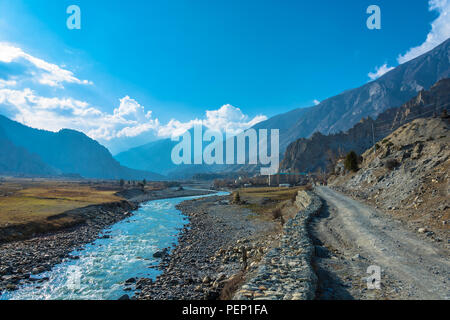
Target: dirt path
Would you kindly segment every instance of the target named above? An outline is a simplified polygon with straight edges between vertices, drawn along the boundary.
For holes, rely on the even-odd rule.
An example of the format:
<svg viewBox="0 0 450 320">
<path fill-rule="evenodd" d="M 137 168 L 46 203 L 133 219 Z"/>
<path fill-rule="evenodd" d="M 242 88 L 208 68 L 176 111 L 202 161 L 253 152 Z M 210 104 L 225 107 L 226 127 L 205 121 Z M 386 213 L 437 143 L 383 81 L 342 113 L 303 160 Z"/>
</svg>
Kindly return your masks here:
<svg viewBox="0 0 450 320">
<path fill-rule="evenodd" d="M 310 232 L 316 245 L 316 257 L 314 263 L 320 281 L 317 299 L 450 299 L 450 256 L 447 250 L 433 246 L 402 226 L 400 222 L 394 220 L 386 215 L 326 187 L 318 187 L 315 191 L 324 201 L 324 208 L 320 215 L 313 220 L 310 227 Z M 366 268 L 372 265 L 381 266 L 381 289 L 368 289 L 366 279 L 369 275 Z"/>
</svg>

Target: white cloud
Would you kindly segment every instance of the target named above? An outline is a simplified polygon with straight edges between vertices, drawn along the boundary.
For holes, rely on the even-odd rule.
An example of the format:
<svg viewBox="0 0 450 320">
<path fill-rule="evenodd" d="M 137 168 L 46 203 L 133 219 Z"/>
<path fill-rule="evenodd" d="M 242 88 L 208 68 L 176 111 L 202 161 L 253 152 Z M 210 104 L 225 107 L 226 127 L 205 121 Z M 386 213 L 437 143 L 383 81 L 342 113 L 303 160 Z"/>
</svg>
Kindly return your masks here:
<svg viewBox="0 0 450 320">
<path fill-rule="evenodd" d="M 68 128 L 82 131 L 92 138 L 97 139 L 109 140 L 121 137 L 133 137 L 150 130 L 156 130 L 159 125 L 158 119 L 150 119 L 151 113 L 145 113 L 145 109 L 134 100 L 128 97 L 126 97 L 120 100 L 120 106 L 111 114 L 101 111 L 97 108 L 90 106 L 89 103 L 71 98 L 49 98 L 40 96 L 30 89 L 21 90 L 5 89 L 0 89 L 0 104 L 5 108 L 9 110 L 13 119 L 31 127 L 53 131 L 58 131 L 64 128 Z"/>
<path fill-rule="evenodd" d="M 439 15 L 431 24 L 431 30 L 428 34 L 425 41 L 419 46 L 411 48 L 404 55 L 400 54 L 397 59 L 398 63 L 402 64 L 411 60 L 433 49 L 445 41 L 450 37 L 450 0 L 429 0 L 429 11 L 437 11 Z M 380 67 L 377 67 L 375 72 L 370 72 L 368 75 L 371 80 L 374 80 L 380 77 L 394 68 L 395 67 L 388 67 L 386 63 Z"/>
<path fill-rule="evenodd" d="M 121 98 L 118 106 L 111 113 L 103 111 L 87 102 L 70 97 L 45 97 L 21 83 L 18 87 L 18 81 L 23 79 L 16 77 L 5 80 L 0 79 L 0 104 L 3 112 L 15 120 L 31 127 L 48 130 L 55 132 L 65 128 L 82 131 L 92 138 L 102 141 L 110 141 L 114 139 L 136 137 L 146 132 L 150 132 L 160 137 L 168 137 L 181 135 L 196 124 L 201 124 L 213 130 L 236 134 L 268 118 L 262 115 L 251 118 L 243 113 L 240 109 L 228 104 L 224 105 L 218 109 L 206 111 L 204 119 L 196 119 L 184 122 L 174 119 L 164 125 L 160 124 L 159 120 L 152 117 L 152 111 L 146 111 L 144 106 L 128 96 Z M 72 72 L 56 65 L 52 64 L 28 54 L 18 47 L 5 43 L 0 42 L 0 62 L 7 63 L 17 62 L 25 63 L 32 80 L 44 85 L 63 88 L 62 83 L 90 84 L 90 81 L 77 79 Z"/>
<path fill-rule="evenodd" d="M 416 47 L 409 49 L 404 55 L 400 55 L 397 60 L 401 64 L 411 60 L 431 50 L 443 42 L 447 40 L 450 36 L 450 0 L 429 0 L 429 11 L 437 11 L 439 14 L 438 18 L 431 23 L 431 30 L 428 34 L 424 43 Z"/>
<path fill-rule="evenodd" d="M 11 118 L 30 127 L 48 130 L 56 132 L 62 129 L 67 128 L 82 131 L 92 138 L 97 140 L 108 141 L 118 138 L 132 138 L 147 132 L 152 132 L 162 138 L 181 135 L 196 124 L 200 124 L 213 130 L 236 134 L 262 121 L 267 120 L 267 116 L 259 115 L 251 119 L 239 109 L 227 104 L 216 110 L 206 110 L 204 119 L 196 119 L 185 122 L 173 119 L 163 126 L 158 119 L 152 119 L 152 111 L 146 111 L 144 106 L 140 105 L 137 101 L 127 96 L 121 99 L 119 106 L 110 113 L 104 112 L 97 108 L 92 106 L 87 102 L 71 98 L 51 98 L 40 96 L 28 88 L 20 90 L 8 88 L 0 88 L 0 105 L 12 114 Z"/>
<path fill-rule="evenodd" d="M 14 80 L 8 80 L 0 79 L 0 88 L 11 87 L 18 85 L 16 84 L 18 83 Z"/>
<path fill-rule="evenodd" d="M 319 100 L 315 99 L 316 100 L 313 100 L 314 105 L 319 105 L 321 102 Z"/>
<path fill-rule="evenodd" d="M 63 87 L 62 83 L 66 82 L 69 83 L 82 84 L 84 85 L 93 83 L 87 80 L 81 80 L 75 77 L 71 71 L 67 70 L 26 53 L 21 49 L 4 42 L 0 42 L 0 62 L 9 63 L 23 59 L 32 64 L 39 71 L 39 75 L 37 75 L 37 79 L 40 84 L 56 87 Z"/>
<path fill-rule="evenodd" d="M 227 104 L 216 110 L 209 110 L 205 112 L 205 118 L 192 120 L 185 122 L 181 122 L 177 120 L 173 119 L 167 124 L 158 128 L 158 135 L 162 137 L 175 137 L 180 135 L 191 128 L 196 124 L 200 124 L 212 130 L 217 131 L 226 132 L 230 134 L 236 134 L 253 126 L 258 123 L 267 119 L 267 117 L 263 115 L 258 115 L 249 120 L 249 116 L 242 113 L 240 109 L 229 104 Z"/>
<path fill-rule="evenodd" d="M 394 67 L 388 67 L 387 64 L 385 64 L 379 67 L 378 68 L 377 66 L 375 72 L 369 72 L 368 75 L 371 80 L 375 80 L 377 79 L 386 73 L 394 69 Z"/>
</svg>

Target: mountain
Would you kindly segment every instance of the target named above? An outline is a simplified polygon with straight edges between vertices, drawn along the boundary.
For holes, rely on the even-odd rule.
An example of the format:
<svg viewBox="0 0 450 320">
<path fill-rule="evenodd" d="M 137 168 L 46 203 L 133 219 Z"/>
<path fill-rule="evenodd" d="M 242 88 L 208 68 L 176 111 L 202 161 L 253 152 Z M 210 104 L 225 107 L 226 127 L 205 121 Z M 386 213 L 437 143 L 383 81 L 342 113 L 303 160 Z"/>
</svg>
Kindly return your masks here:
<svg viewBox="0 0 450 320">
<path fill-rule="evenodd" d="M 107 149 L 96 141 L 77 131 L 64 129 L 56 133 L 43 130 L 34 129 L 26 126 L 0 115 L 0 127 L 4 133 L 4 137 L 13 145 L 28 154 L 37 155 L 36 160 L 40 158 L 42 169 L 49 166 L 58 170 L 63 174 L 78 174 L 86 178 L 115 179 L 143 179 L 154 180 L 163 178 L 160 175 L 150 172 L 136 170 L 125 167 L 115 160 Z M 22 161 L 19 152 L 10 161 Z"/>
<path fill-rule="evenodd" d="M 128 150 L 117 154 L 114 158 L 121 163 L 126 166 L 141 170 L 151 170 L 151 171 L 166 175 L 172 170 L 176 168 L 171 159 L 171 152 L 173 148 L 178 142 L 167 139 L 162 139 L 134 148 Z"/>
<path fill-rule="evenodd" d="M 175 165 L 172 160 L 171 156 L 172 150 L 180 141 L 173 141 L 169 138 L 151 142 L 147 144 L 119 153 L 114 158 L 121 163 L 126 166 L 141 170 L 149 170 L 168 176 L 172 179 L 188 179 L 192 177 L 192 175 L 199 173 L 207 173 L 216 171 L 217 166 L 193 165 L 185 164 Z M 192 127 L 189 131 L 191 138 L 191 146 L 194 146 L 194 130 Z M 192 150 L 191 163 L 194 163 L 194 155 Z M 203 134 L 207 129 L 206 127 L 202 127 Z M 207 144 L 205 141 L 203 144 L 203 150 Z"/>
<path fill-rule="evenodd" d="M 375 118 L 389 108 L 399 106 L 415 96 L 423 89 L 428 89 L 439 80 L 450 77 L 450 59 L 449 55 L 450 43 L 449 39 L 434 49 L 415 59 L 401 65 L 376 80 L 328 99 L 313 107 L 295 109 L 286 113 L 277 115 L 255 125 L 253 129 L 280 129 L 280 149 L 281 157 L 289 144 L 297 139 L 310 137 L 316 132 L 320 132 L 325 135 L 350 129 L 362 119 L 368 117 Z M 165 174 L 176 172 L 180 176 L 183 170 L 189 173 L 193 166 L 174 166 L 170 157 L 171 151 L 175 143 L 168 139 L 150 143 L 118 154 L 115 158 L 125 165 L 143 170 L 150 170 Z M 214 165 L 205 167 L 203 172 L 235 172 L 243 170 L 254 173 L 258 172 L 259 165 Z M 196 168 L 195 172 L 200 172 L 202 168 Z M 366 122 L 366 126 L 371 124 Z"/>
<path fill-rule="evenodd" d="M 387 109 L 401 105 L 406 101 L 416 96 L 418 92 L 424 89 L 428 89 L 435 83 L 441 79 L 450 77 L 450 38 L 436 48 L 414 59 L 399 66 L 376 80 L 323 101 L 319 105 L 305 109 L 298 109 L 276 116 L 257 124 L 254 128 L 280 129 L 280 152 L 284 151 L 289 144 L 299 138 L 309 137 L 316 132 L 327 134 L 348 130 L 362 118 L 369 117 L 374 118 Z"/>
<path fill-rule="evenodd" d="M 45 163 L 42 160 L 38 155 L 29 153 L 26 149 L 15 146 L 6 136 L 1 127 L 0 130 L 0 174 L 5 175 L 48 176 L 57 175 L 58 171 Z"/>
<path fill-rule="evenodd" d="M 334 176 L 329 179 L 329 185 L 368 203 L 372 206 L 393 214 L 397 219 L 417 230 L 422 227 L 423 232 L 434 231 L 427 236 L 435 235 L 442 239 L 447 239 L 449 234 L 448 223 L 450 216 L 450 199 L 448 195 L 450 160 L 450 119 L 447 115 L 437 117 L 417 119 L 400 127 L 390 135 L 384 138 L 376 152 L 372 149 L 365 152 L 358 171 L 349 173 L 339 169 L 343 167 L 342 163 L 337 164 Z"/>
<path fill-rule="evenodd" d="M 279 170 L 286 171 L 313 172 L 319 168 L 325 169 L 328 163 L 329 158 L 338 157 L 352 150 L 360 154 L 374 145 L 374 141 L 378 141 L 405 124 L 417 118 L 439 115 L 442 111 L 450 109 L 450 79 L 442 79 L 431 87 L 429 91 L 421 91 L 417 96 L 406 103 L 401 107 L 389 109 L 380 114 L 376 120 L 369 118 L 364 118 L 352 128 L 344 133 L 331 134 L 327 136 L 318 132 L 309 138 L 301 138 L 290 144 L 287 148 Z"/>
</svg>

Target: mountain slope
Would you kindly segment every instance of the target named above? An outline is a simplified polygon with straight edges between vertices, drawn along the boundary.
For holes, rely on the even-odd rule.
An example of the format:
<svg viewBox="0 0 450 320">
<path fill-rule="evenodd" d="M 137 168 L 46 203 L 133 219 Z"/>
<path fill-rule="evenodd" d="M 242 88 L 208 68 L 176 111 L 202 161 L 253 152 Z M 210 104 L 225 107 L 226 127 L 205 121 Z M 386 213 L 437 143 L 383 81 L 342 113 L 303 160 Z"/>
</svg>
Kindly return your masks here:
<svg viewBox="0 0 450 320">
<path fill-rule="evenodd" d="M 334 133 L 346 130 L 350 128 L 364 117 L 375 117 L 386 109 L 401 105 L 406 101 L 417 95 L 420 90 L 429 88 L 435 83 L 441 79 L 450 77 L 450 39 L 429 52 L 415 59 L 401 65 L 374 81 L 366 84 L 359 88 L 353 89 L 328 99 L 313 107 L 309 108 L 302 112 L 298 109 L 284 114 L 278 115 L 256 125 L 255 128 L 280 129 L 280 152 L 284 151 L 288 144 L 299 138 L 308 137 L 318 131 L 324 134 Z"/>
<path fill-rule="evenodd" d="M 178 142 L 167 139 L 162 139 L 122 152 L 114 156 L 115 159 L 126 166 L 141 170 L 150 170 L 162 174 L 167 174 L 177 166 L 171 161 L 171 152 L 173 148 Z"/>
<path fill-rule="evenodd" d="M 6 175 L 47 176 L 57 175 L 58 171 L 44 163 L 38 155 L 29 153 L 26 149 L 15 146 L 6 136 L 1 127 L 0 130 L 0 174 Z"/>
<path fill-rule="evenodd" d="M 61 171 L 64 174 L 79 174 L 84 177 L 89 178 L 118 179 L 122 178 L 127 179 L 158 179 L 162 176 L 153 173 L 130 169 L 120 165 L 120 163 L 113 159 L 109 151 L 103 146 L 96 141 L 77 131 L 64 129 L 56 133 L 43 130 L 34 129 L 26 126 L 0 115 L 0 128 L 2 128 L 6 136 L 14 145 L 25 149 L 30 153 L 38 155 L 46 164 Z"/>
<path fill-rule="evenodd" d="M 330 185 L 338 186 L 340 190 L 349 193 L 391 213 L 405 222 L 421 233 L 426 233 L 430 236 L 437 235 L 447 243 L 450 219 L 449 182 L 450 158 L 450 121 L 449 116 L 417 119 L 401 127 L 384 139 L 375 153 L 370 149 L 363 154 L 364 159 L 358 172 L 344 175 L 338 175 L 329 181 Z M 423 228 L 420 232 L 419 228 Z"/>
<path fill-rule="evenodd" d="M 423 89 L 428 89 L 439 80 L 450 77 L 450 39 L 439 46 L 427 53 L 398 67 L 374 81 L 326 100 L 316 106 L 296 109 L 273 117 L 255 125 L 253 129 L 280 129 L 280 153 L 283 154 L 290 143 L 300 138 L 310 137 L 313 133 L 318 132 L 325 134 L 335 133 L 349 129 L 356 124 L 363 118 L 369 117 L 374 118 L 389 108 L 399 106 L 415 96 Z M 115 158 L 126 165 L 145 170 L 150 170 L 165 174 L 175 170 L 179 176 L 184 169 L 187 173 L 193 166 L 183 166 L 175 167 L 170 160 L 170 153 L 175 144 L 169 140 L 155 142 L 120 153 Z M 236 172 L 242 170 L 250 172 L 258 172 L 258 165 L 213 165 L 204 167 L 204 172 Z M 367 141 L 372 140 L 370 130 L 366 132 Z M 366 144 L 358 149 L 362 151 L 370 144 Z M 372 126 L 368 121 L 365 126 Z M 350 136 L 346 144 L 351 142 Z M 201 168 L 196 168 L 196 172 L 199 172 Z"/>
<path fill-rule="evenodd" d="M 281 171 L 292 171 L 309 172 L 314 171 L 319 168 L 325 168 L 330 155 L 338 156 L 353 150 L 359 154 L 373 146 L 374 140 L 378 141 L 401 126 L 417 118 L 431 116 L 434 114 L 440 114 L 442 110 L 450 108 L 450 79 L 443 79 L 431 87 L 429 91 L 422 91 L 414 98 L 399 108 L 392 108 L 387 110 L 380 114 L 376 120 L 369 119 L 363 119 L 351 129 L 344 133 L 333 134 L 326 136 L 320 133 L 315 133 L 312 137 L 307 139 L 303 138 L 299 139 L 292 143 L 287 147 L 285 155 L 280 167 Z"/>
</svg>

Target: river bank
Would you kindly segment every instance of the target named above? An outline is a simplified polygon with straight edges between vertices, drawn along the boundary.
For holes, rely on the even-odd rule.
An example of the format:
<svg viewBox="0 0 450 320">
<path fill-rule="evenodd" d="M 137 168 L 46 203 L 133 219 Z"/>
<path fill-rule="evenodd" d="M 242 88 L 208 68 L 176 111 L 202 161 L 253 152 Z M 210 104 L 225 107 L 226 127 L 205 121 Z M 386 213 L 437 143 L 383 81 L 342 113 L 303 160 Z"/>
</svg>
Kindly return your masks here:
<svg viewBox="0 0 450 320">
<path fill-rule="evenodd" d="M 254 268 L 268 250 L 277 243 L 279 236 L 279 223 L 267 220 L 263 220 L 247 208 L 229 203 L 229 196 L 213 196 L 184 202 L 176 206 L 189 218 L 189 222 L 180 233 L 177 246 L 168 252 L 163 250 L 159 267 L 163 272 L 155 281 L 148 279 L 137 279 L 134 286 L 137 291 L 135 298 L 156 300 L 191 299 L 197 300 L 210 299 L 219 299 L 224 292 L 224 287 L 232 281 L 238 282 L 240 273 L 246 263 L 249 269 Z M 242 259 L 245 250 L 246 262 Z"/>
<path fill-rule="evenodd" d="M 126 200 L 76 209 L 63 214 L 75 216 L 82 216 L 81 223 L 75 226 L 57 232 L 44 234 L 30 239 L 11 242 L 0 245 L 0 292 L 7 290 L 14 290 L 21 284 L 46 282 L 46 278 L 40 278 L 36 275 L 49 270 L 54 266 L 69 259 L 78 259 L 70 255 L 71 252 L 82 248 L 85 244 L 90 243 L 100 237 L 108 237 L 108 235 L 102 235 L 100 231 L 132 215 L 132 211 L 137 210 L 140 204 L 151 200 L 201 195 L 211 193 L 203 190 L 187 190 L 175 188 L 168 189 L 146 192 L 139 190 L 127 190 L 127 194 L 120 194 Z"/>
</svg>

